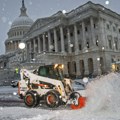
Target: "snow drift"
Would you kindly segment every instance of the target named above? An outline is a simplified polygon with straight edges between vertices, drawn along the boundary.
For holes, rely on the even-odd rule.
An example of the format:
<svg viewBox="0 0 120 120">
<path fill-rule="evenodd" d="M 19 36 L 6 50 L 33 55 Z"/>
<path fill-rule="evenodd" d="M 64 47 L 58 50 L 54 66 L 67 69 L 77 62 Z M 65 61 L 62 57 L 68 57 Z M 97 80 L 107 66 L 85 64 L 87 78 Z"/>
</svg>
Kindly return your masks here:
<svg viewBox="0 0 120 120">
<path fill-rule="evenodd" d="M 87 102 L 85 110 L 86 109 L 88 111 L 104 111 L 119 112 L 120 110 L 120 74 L 118 73 L 111 73 L 105 76 L 102 76 L 89 83 L 87 86 L 86 92 L 87 96 Z"/>
</svg>

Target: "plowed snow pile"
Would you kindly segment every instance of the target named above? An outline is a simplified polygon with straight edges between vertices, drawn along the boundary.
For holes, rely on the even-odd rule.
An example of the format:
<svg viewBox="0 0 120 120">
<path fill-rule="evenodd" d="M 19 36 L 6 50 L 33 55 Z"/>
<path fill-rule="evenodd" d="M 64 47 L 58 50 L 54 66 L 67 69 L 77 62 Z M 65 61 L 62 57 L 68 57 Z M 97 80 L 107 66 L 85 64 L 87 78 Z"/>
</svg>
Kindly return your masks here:
<svg viewBox="0 0 120 120">
<path fill-rule="evenodd" d="M 88 99 L 87 101 L 87 105 L 85 109 L 89 111 L 104 111 L 119 112 L 120 110 L 120 74 L 116 73 L 111 73 L 105 76 L 100 77 L 99 79 L 97 78 L 95 78 L 97 79 L 91 82 L 87 85 L 87 91 L 86 91 Z"/>
</svg>

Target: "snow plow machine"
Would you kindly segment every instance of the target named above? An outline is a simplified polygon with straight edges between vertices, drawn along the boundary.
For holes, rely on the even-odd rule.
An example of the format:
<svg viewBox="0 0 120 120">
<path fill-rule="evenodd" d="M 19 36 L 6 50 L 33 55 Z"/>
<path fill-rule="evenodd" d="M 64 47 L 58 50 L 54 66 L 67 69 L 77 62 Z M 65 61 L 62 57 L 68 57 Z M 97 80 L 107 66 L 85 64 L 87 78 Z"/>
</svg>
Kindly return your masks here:
<svg viewBox="0 0 120 120">
<path fill-rule="evenodd" d="M 55 108 L 61 105 L 65 105 L 69 104 L 72 109 L 77 109 L 81 108 L 85 106 L 86 98 L 81 96 L 79 92 L 75 91 L 72 87 L 71 82 L 72 84 L 72 80 L 67 78 L 64 78 L 63 73 L 64 65 L 62 64 L 55 64 L 53 65 L 47 65 L 41 66 L 37 69 L 31 72 L 31 71 L 25 69 L 21 69 L 20 73 L 21 79 L 19 82 L 18 89 L 18 93 L 21 99 L 24 99 L 24 102 L 27 107 L 35 107 L 39 105 L 41 101 L 49 107 L 51 108 Z"/>
</svg>

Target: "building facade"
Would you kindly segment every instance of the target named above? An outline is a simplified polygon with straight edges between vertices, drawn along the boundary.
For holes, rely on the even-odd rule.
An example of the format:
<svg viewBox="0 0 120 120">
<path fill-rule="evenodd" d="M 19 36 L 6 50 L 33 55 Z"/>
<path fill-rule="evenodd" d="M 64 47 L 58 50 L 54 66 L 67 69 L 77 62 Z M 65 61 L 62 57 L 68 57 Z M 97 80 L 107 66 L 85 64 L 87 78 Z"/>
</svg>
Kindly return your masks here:
<svg viewBox="0 0 120 120">
<path fill-rule="evenodd" d="M 98 4 L 95 4 L 91 2 L 89 2 L 69 12 L 64 14 L 60 11 L 53 15 L 49 17 L 37 19 L 23 38 L 26 44 L 27 57 L 26 58 L 29 63 L 32 59 L 36 62 L 48 64 L 57 63 L 63 63 L 65 66 L 65 74 L 80 76 L 88 75 L 91 74 L 96 75 L 103 74 L 109 71 L 111 71 L 111 62 L 115 62 L 120 60 L 120 15 Z"/>
<path fill-rule="evenodd" d="M 87 3 L 67 13 L 63 13 L 60 11 L 53 15 L 45 18 L 39 18 L 33 23 L 31 19 L 27 17 L 24 1 L 22 1 L 22 5 L 20 17 L 14 21 L 8 33 L 8 38 L 5 43 L 6 49 L 6 53 L 13 51 L 15 55 L 9 59 L 9 63 L 11 62 L 15 63 L 14 60 L 18 61 L 17 57 L 21 57 L 21 61 L 24 66 L 34 66 L 46 64 L 61 63 L 65 65 L 64 73 L 67 75 L 81 76 L 82 77 L 88 75 L 92 75 L 90 74 L 97 75 L 104 74 L 111 71 L 111 65 L 112 63 L 120 61 L 120 15 L 110 10 L 99 4 L 95 4 L 91 2 L 87 2 Z M 23 52 L 19 52 L 15 53 L 16 48 L 18 50 L 18 45 L 21 40 L 26 43 L 26 47 Z"/>
</svg>

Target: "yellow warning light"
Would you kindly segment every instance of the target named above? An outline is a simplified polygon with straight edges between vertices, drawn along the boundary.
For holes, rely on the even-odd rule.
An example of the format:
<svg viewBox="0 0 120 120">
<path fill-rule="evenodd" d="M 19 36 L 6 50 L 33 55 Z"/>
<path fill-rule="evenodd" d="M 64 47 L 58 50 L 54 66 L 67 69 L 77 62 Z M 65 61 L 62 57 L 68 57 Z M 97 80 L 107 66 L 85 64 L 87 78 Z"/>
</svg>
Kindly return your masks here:
<svg viewBox="0 0 120 120">
<path fill-rule="evenodd" d="M 115 71 L 116 67 L 116 65 L 114 64 L 112 64 L 112 70 Z"/>
<path fill-rule="evenodd" d="M 63 63 L 61 66 L 62 70 L 64 67 Z"/>
<path fill-rule="evenodd" d="M 55 68 L 59 65 L 57 64 L 55 64 L 54 67 Z"/>
<path fill-rule="evenodd" d="M 59 66 L 60 69 L 63 69 L 64 67 L 63 63 L 62 65 L 61 63 Z"/>
</svg>

